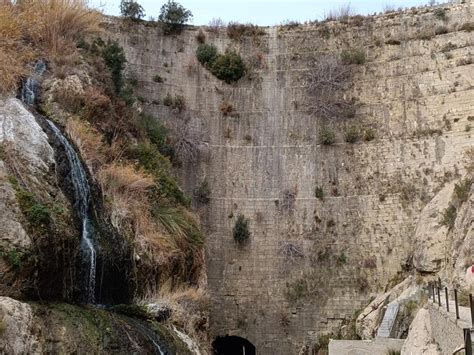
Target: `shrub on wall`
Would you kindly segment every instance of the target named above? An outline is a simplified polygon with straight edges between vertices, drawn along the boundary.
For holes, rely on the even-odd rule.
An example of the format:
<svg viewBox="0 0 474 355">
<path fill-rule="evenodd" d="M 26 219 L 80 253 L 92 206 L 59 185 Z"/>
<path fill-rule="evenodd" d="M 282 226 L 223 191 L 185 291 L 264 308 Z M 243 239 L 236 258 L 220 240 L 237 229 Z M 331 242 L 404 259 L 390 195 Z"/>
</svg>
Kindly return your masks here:
<svg viewBox="0 0 474 355">
<path fill-rule="evenodd" d="M 439 8 L 434 10 L 434 15 L 437 19 L 442 20 L 447 20 L 446 10 L 442 8 Z"/>
<path fill-rule="evenodd" d="M 445 26 L 439 26 L 435 28 L 435 35 L 439 35 L 449 33 L 449 29 Z"/>
<path fill-rule="evenodd" d="M 321 131 L 319 136 L 320 140 L 323 145 L 332 145 L 335 141 L 335 132 L 330 129 L 326 127 L 323 127 Z"/>
<path fill-rule="evenodd" d="M 163 104 L 166 106 L 170 107 L 174 110 L 180 113 L 185 109 L 185 101 L 183 96 L 177 95 L 176 94 L 174 98 L 168 93 L 166 97 L 163 100 Z"/>
<path fill-rule="evenodd" d="M 188 10 L 178 3 L 172 0 L 168 0 L 168 2 L 163 5 L 160 11 L 159 20 L 163 27 L 164 33 L 167 34 L 179 33 L 187 22 L 192 19 L 193 16 L 190 10 Z"/>
<path fill-rule="evenodd" d="M 367 141 L 371 141 L 375 139 L 376 133 L 375 135 L 375 130 L 372 128 L 367 128 L 364 132 L 364 140 Z"/>
<path fill-rule="evenodd" d="M 456 186 L 454 188 L 454 193 L 456 197 L 460 202 L 461 203 L 466 202 L 469 196 L 470 191 L 473 183 L 473 179 L 467 178 L 454 185 Z"/>
<path fill-rule="evenodd" d="M 208 183 L 205 179 L 200 185 L 200 186 L 196 188 L 194 192 L 194 196 L 197 202 L 204 205 L 209 203 L 210 199 L 210 195 L 211 191 Z"/>
<path fill-rule="evenodd" d="M 203 65 L 209 68 L 214 62 L 218 54 L 217 47 L 211 44 L 200 44 L 196 52 L 196 56 L 199 62 Z"/>
<path fill-rule="evenodd" d="M 474 22 L 467 22 L 463 24 L 462 24 L 460 28 L 458 28 L 462 31 L 465 31 L 469 32 L 474 31 Z"/>
<path fill-rule="evenodd" d="M 196 36 L 196 38 L 197 42 L 202 44 L 205 43 L 206 39 L 206 37 L 203 31 L 202 32 L 201 28 Z"/>
<path fill-rule="evenodd" d="M 440 223 L 445 226 L 450 230 L 454 227 L 455 222 L 457 214 L 457 210 L 455 206 L 454 205 L 450 205 L 449 207 L 445 209 L 442 213 L 442 217 Z"/>
<path fill-rule="evenodd" d="M 211 44 L 200 44 L 196 52 L 196 56 L 199 62 L 209 70 L 210 70 L 213 75 L 229 84 L 237 81 L 244 76 L 246 69 L 245 65 L 240 55 L 233 51 L 229 51 L 224 54 L 218 54 L 217 48 Z"/>
<path fill-rule="evenodd" d="M 363 49 L 355 48 L 351 48 L 349 49 L 343 50 L 341 54 L 341 58 L 344 63 L 349 65 L 352 64 L 363 65 L 366 61 L 366 57 L 365 53 Z"/>
<path fill-rule="evenodd" d="M 154 82 L 161 83 L 164 81 L 162 77 L 161 76 L 157 74 L 157 75 L 154 76 L 153 79 Z"/>
<path fill-rule="evenodd" d="M 321 200 L 324 200 L 324 191 L 322 187 L 321 186 L 317 186 L 315 189 L 315 197 Z"/>
<path fill-rule="evenodd" d="M 229 84 L 229 83 L 237 81 L 244 76 L 245 72 L 245 65 L 241 57 L 236 52 L 230 51 L 224 54 L 217 57 L 212 66 L 211 72 L 218 78 L 224 81 Z"/>
<path fill-rule="evenodd" d="M 351 143 L 355 143 L 359 140 L 360 136 L 360 131 L 358 127 L 356 126 L 351 126 L 347 127 L 344 133 L 344 137 L 346 142 Z"/>
<path fill-rule="evenodd" d="M 248 227 L 249 222 L 248 219 L 246 219 L 244 215 L 240 214 L 237 219 L 235 225 L 233 229 L 233 236 L 236 243 L 241 246 L 243 245 L 249 240 L 250 236 L 249 225 Z"/>
<path fill-rule="evenodd" d="M 235 22 L 230 22 L 227 27 L 227 34 L 230 39 L 235 40 L 239 40 L 245 36 L 250 36 L 254 37 L 264 35 L 265 33 L 264 29 L 256 25 L 250 24 L 242 24 Z"/>
</svg>

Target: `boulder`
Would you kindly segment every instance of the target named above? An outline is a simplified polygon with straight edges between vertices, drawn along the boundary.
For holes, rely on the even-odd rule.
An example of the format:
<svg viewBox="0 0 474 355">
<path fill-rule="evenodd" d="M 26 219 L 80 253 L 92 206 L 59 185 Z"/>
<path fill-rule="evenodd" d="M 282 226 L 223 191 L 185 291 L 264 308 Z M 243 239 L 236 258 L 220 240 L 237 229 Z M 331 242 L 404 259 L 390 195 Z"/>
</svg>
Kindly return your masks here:
<svg viewBox="0 0 474 355">
<path fill-rule="evenodd" d="M 419 218 L 415 232 L 414 245 L 413 265 L 418 271 L 434 273 L 439 271 L 443 265 L 443 261 L 446 260 L 448 251 L 447 246 L 447 240 L 448 228 L 440 224 L 441 214 L 449 205 L 451 201 L 454 187 L 454 183 L 450 183 L 445 186 L 426 206 L 422 211 Z"/>
<path fill-rule="evenodd" d="M 0 144 L 6 149 L 14 154 L 14 159 L 11 163 L 21 165 L 30 175 L 39 179 L 41 176 L 49 173 L 51 167 L 54 163 L 54 152 L 48 141 L 48 137 L 37 122 L 33 114 L 26 109 L 22 102 L 15 98 L 11 98 L 4 100 L 0 100 Z"/>
<path fill-rule="evenodd" d="M 7 297 L 0 297 L 0 353 L 13 355 L 20 354 L 40 354 L 39 344 L 34 335 L 34 329 L 33 314 L 31 306 Z"/>
<path fill-rule="evenodd" d="M 22 102 L 14 98 L 0 100 L 0 212 L 0 250 L 7 252 L 14 250 L 22 251 L 30 248 L 32 241 L 22 225 L 24 219 L 19 207 L 15 192 L 10 181 L 10 175 L 14 174 L 24 181 L 42 191 L 46 189 L 46 177 L 50 175 L 51 168 L 54 164 L 54 152 L 48 141 L 48 137 L 37 122 L 33 114 L 26 109 Z"/>
<path fill-rule="evenodd" d="M 431 337 L 430 320 L 429 313 L 426 308 L 422 308 L 417 313 L 410 327 L 407 339 L 406 339 L 401 352 L 402 355 L 436 355 L 441 354 L 438 350 L 438 346 Z"/>
</svg>

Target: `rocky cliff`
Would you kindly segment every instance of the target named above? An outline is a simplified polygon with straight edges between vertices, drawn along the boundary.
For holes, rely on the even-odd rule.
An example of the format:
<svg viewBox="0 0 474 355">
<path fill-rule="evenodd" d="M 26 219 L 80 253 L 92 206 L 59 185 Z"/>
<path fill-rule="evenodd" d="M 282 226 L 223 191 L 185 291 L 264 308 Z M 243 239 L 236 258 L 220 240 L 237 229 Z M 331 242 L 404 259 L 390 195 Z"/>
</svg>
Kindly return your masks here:
<svg viewBox="0 0 474 355">
<path fill-rule="evenodd" d="M 129 24 L 111 20 L 105 25 L 109 37 L 118 40 L 126 51 L 128 74 L 138 82 L 138 93 L 143 109 L 165 121 L 170 128 L 178 126 L 182 134 L 200 138 L 199 160 L 182 165 L 178 172 L 187 191 L 191 193 L 205 181 L 210 187 L 210 202 L 201 212 L 208 228 L 207 267 L 209 288 L 212 295 L 211 336 L 236 335 L 249 339 L 262 354 L 293 353 L 317 346 L 319 335 L 340 329 L 356 310 L 362 308 L 379 292 L 396 284 L 415 268 L 424 273 L 438 272 L 449 264 L 444 254 L 448 227 L 434 227 L 441 216 L 433 217 L 429 207 L 419 216 L 424 207 L 442 190 L 438 199 L 447 200 L 454 183 L 467 176 L 468 149 L 472 149 L 473 41 L 469 25 L 473 20 L 473 4 L 459 4 L 445 7 L 415 9 L 378 16 L 348 18 L 344 21 L 266 28 L 231 38 L 223 28 L 189 28 L 179 35 L 167 36 L 154 24 Z M 365 61 L 347 63 L 353 75 L 343 94 L 357 108 L 350 118 L 324 119 L 310 110 L 312 100 L 308 88 L 308 76 L 322 55 L 338 55 L 356 50 L 363 53 Z M 219 80 L 196 60 L 196 49 L 202 40 L 216 46 L 221 53 L 231 49 L 241 54 L 247 64 L 247 76 L 231 86 Z M 249 220 L 251 236 L 249 244 L 242 249 L 233 241 L 232 230 L 240 213 Z M 354 126 L 363 134 L 355 144 L 346 138 L 348 128 Z M 328 129 L 336 134 L 333 145 L 323 145 L 322 136 Z M 180 97 L 180 108 L 170 106 L 169 98 Z M 462 249 L 472 257 L 472 240 Z M 432 218 L 428 225 L 423 219 L 425 214 Z M 464 235 L 456 242 L 465 244 Z M 467 215 L 463 223 L 471 223 Z"/>
<path fill-rule="evenodd" d="M 204 237 L 197 219 L 189 209 L 189 201 L 170 172 L 171 161 L 160 153 L 159 133 L 165 138 L 165 131 L 134 105 L 133 89 L 122 78 L 123 54 L 121 47 L 94 37 L 89 44 L 86 35 L 98 34 L 98 22 L 101 16 L 81 1 L 59 2 L 46 0 L 17 3 L 3 0 L 0 6 L 0 210 L 0 352 L 9 354 L 42 353 L 198 353 L 207 347 L 206 291 L 199 287 L 204 281 L 202 247 Z M 39 32 L 56 35 L 36 37 Z"/>
</svg>

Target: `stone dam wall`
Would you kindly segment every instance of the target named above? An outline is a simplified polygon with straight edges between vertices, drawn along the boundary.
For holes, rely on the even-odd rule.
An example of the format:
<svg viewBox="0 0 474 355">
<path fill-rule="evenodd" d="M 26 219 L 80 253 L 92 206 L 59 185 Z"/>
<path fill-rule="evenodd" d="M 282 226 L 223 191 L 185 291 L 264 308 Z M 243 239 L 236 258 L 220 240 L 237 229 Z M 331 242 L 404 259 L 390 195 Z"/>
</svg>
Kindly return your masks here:
<svg viewBox="0 0 474 355">
<path fill-rule="evenodd" d="M 222 52 L 231 47 L 254 65 L 247 76 L 232 86 L 219 81 L 196 60 L 198 28 L 190 28 L 175 36 L 165 36 L 157 26 L 145 23 L 131 25 L 112 20 L 106 25 L 107 35 L 118 40 L 126 51 L 128 75 L 138 80 L 137 92 L 144 110 L 172 125 L 178 124 L 200 135 L 203 144 L 199 160 L 194 164 L 184 164 L 177 172 L 189 194 L 205 179 L 211 188 L 210 203 L 199 209 L 207 232 L 207 262 L 208 284 L 212 298 L 211 315 L 211 336 L 230 334 L 246 338 L 255 345 L 259 354 L 294 354 L 317 341 L 319 334 L 340 329 L 343 321 L 368 303 L 371 297 L 393 282 L 410 261 L 414 230 L 419 212 L 445 183 L 464 175 L 464 152 L 473 145 L 474 60 L 473 33 L 460 30 L 462 24 L 473 21 L 474 4 L 458 4 L 446 8 L 444 19 L 439 18 L 428 8 L 348 20 L 344 23 L 331 22 L 287 28 L 264 28 L 264 35 L 245 37 L 239 41 L 229 39 L 224 28 L 214 32 L 202 27 L 207 43 L 214 43 Z M 338 53 L 350 47 L 362 48 L 366 54 L 366 64 L 354 66 L 354 78 L 346 95 L 357 99 L 357 112 L 351 123 L 375 130 L 376 139 L 349 144 L 343 140 L 344 121 L 326 123 L 337 133 L 336 145 L 324 146 L 318 140 L 323 121 L 307 111 L 308 96 L 304 77 L 320 53 Z M 244 214 L 250 221 L 251 241 L 243 248 L 237 247 L 231 234 L 238 214 Z M 184 96 L 185 110 L 179 113 L 164 105 L 163 100 L 168 94 Z M 302 251 L 303 256 L 289 260 L 281 250 L 288 243 Z M 233 112 L 226 116 L 220 111 L 224 103 L 232 104 Z M 315 196 L 315 187 L 322 187 L 325 195 L 323 201 Z M 288 190 L 296 197 L 285 202 Z M 154 80 L 158 74 L 163 82 Z"/>
</svg>

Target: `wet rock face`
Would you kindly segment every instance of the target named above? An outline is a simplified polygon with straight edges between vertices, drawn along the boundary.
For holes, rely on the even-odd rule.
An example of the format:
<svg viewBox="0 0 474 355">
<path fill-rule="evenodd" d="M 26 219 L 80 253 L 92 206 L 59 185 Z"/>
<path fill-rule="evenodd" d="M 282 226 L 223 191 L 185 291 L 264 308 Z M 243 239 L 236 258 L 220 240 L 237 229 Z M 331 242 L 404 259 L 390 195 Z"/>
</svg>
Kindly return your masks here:
<svg viewBox="0 0 474 355">
<path fill-rule="evenodd" d="M 0 297 L 0 323 L 2 331 L 0 338 L 0 353 L 16 355 L 23 354 L 41 354 L 45 353 L 64 354 L 76 353 L 81 354 L 113 353 L 126 354 L 138 353 L 143 354 L 190 354 L 191 352 L 175 332 L 157 323 L 143 321 L 115 313 L 93 308 L 83 308 L 71 305 L 63 304 L 44 305 L 23 303 L 6 297 Z"/>
<path fill-rule="evenodd" d="M 9 246 L 18 249 L 28 249 L 31 245 L 31 240 L 21 223 L 21 212 L 16 199 L 15 193 L 8 180 L 8 173 L 4 162 L 0 161 L 0 224 L 2 231 L 0 234 L 0 248 L 6 249 Z"/>
<path fill-rule="evenodd" d="M 55 171 L 54 151 L 41 127 L 35 117 L 22 102 L 14 98 L 0 100 L 0 273 L 0 294 L 5 296 L 64 299 L 70 297 L 74 283 L 72 266 L 76 244 L 76 233 L 72 217 L 70 204 L 58 186 Z"/>
<path fill-rule="evenodd" d="M 16 153 L 15 157 L 18 164 L 24 163 L 24 167 L 37 182 L 41 183 L 40 178 L 49 172 L 54 163 L 54 151 L 48 142 L 48 138 L 36 121 L 34 116 L 30 113 L 18 99 L 12 98 L 4 100 L 0 100 L 0 143 L 7 146 Z"/>
<path fill-rule="evenodd" d="M 28 250 L 32 242 L 21 223 L 23 218 L 13 189 L 9 181 L 13 169 L 26 180 L 37 186 L 44 185 L 44 176 L 49 173 L 51 167 L 54 163 L 54 152 L 48 142 L 48 138 L 36 121 L 34 117 L 23 105 L 19 100 L 12 98 L 0 101 L 0 145 L 1 149 L 0 160 L 0 211 L 0 246 L 4 250 Z"/>
</svg>

